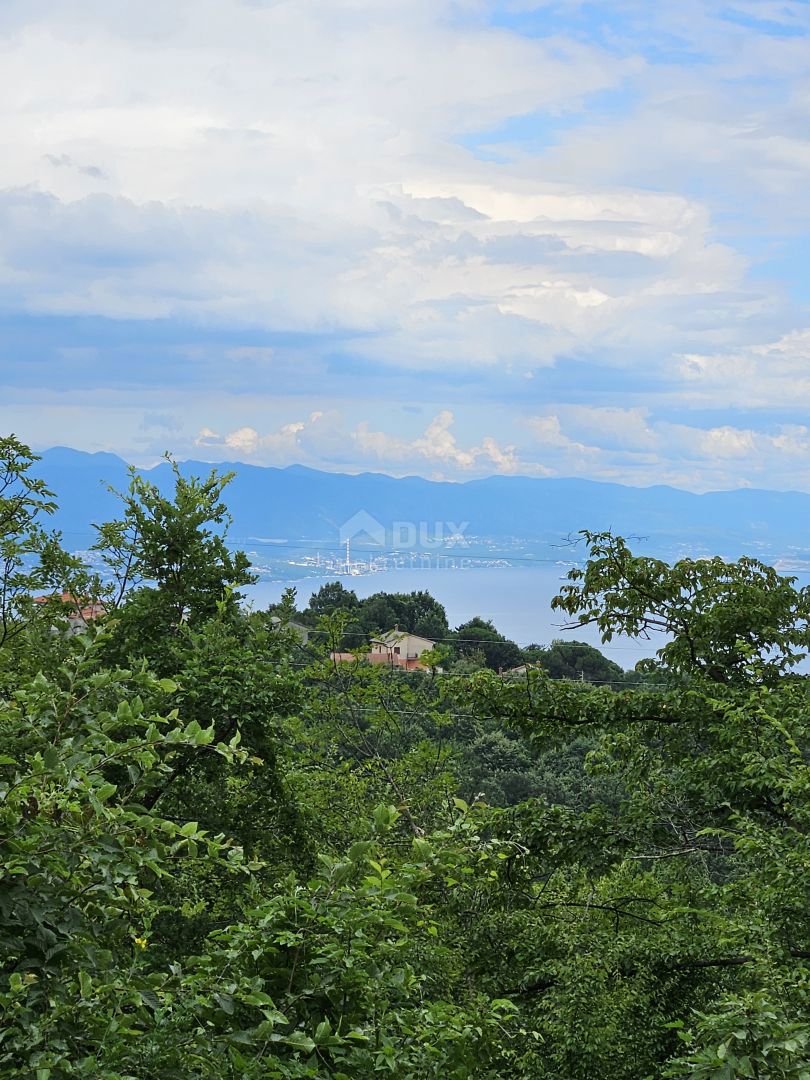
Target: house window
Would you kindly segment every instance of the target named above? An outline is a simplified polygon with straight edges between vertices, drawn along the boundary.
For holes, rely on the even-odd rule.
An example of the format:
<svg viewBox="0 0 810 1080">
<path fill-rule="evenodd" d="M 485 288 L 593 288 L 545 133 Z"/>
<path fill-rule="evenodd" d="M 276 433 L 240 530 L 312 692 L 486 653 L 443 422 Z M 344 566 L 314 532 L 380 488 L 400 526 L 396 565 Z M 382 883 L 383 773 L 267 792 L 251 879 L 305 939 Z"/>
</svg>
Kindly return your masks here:
<svg viewBox="0 0 810 1080">
<path fill-rule="evenodd" d="M 395 655 L 400 655 L 401 650 L 398 646 L 393 648 L 395 649 L 393 650 Z"/>
</svg>

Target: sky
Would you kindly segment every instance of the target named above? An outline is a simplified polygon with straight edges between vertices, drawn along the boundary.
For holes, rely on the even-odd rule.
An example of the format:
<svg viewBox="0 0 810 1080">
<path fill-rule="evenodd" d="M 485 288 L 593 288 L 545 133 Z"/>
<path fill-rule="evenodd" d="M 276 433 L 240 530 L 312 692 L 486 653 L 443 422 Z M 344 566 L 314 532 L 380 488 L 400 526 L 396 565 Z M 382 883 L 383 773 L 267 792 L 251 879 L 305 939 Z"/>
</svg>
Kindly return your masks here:
<svg viewBox="0 0 810 1080">
<path fill-rule="evenodd" d="M 467 479 L 493 474 L 590 477 L 638 485 L 667 483 L 697 491 L 743 486 L 810 491 L 810 0 L 606 0 L 139 0 L 2 0 L 0 18 L 0 423 L 39 450 L 55 445 L 110 451 L 145 465 L 167 450 L 182 458 Z"/>
</svg>

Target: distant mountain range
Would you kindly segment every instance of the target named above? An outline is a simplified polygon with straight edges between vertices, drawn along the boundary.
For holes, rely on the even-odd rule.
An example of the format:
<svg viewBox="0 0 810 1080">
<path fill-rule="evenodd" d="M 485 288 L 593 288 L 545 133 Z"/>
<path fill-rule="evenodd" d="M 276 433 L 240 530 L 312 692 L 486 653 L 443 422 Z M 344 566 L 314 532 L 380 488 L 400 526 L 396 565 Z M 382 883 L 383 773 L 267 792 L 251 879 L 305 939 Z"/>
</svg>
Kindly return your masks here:
<svg viewBox="0 0 810 1080">
<path fill-rule="evenodd" d="M 226 495 L 234 521 L 231 538 L 246 549 L 273 541 L 312 541 L 336 550 L 347 536 L 358 546 L 383 538 L 387 547 L 403 547 L 406 536 L 428 535 L 462 531 L 476 550 L 541 553 L 558 550 L 560 559 L 571 557 L 568 549 L 555 547 L 580 529 L 608 529 L 633 539 L 634 549 L 664 554 L 720 554 L 731 558 L 747 552 L 771 560 L 810 561 L 810 494 L 747 489 L 696 494 L 663 485 L 643 488 L 578 479 L 555 479 L 500 476 L 460 483 L 430 481 L 416 477 L 395 478 L 375 473 L 352 475 L 322 472 L 299 465 L 281 469 L 236 463 L 216 467 L 236 473 Z M 106 485 L 122 488 L 127 484 L 127 464 L 109 453 L 86 453 L 60 447 L 45 451 L 35 470 L 57 494 L 60 508 L 55 521 L 70 549 L 86 548 L 93 540 L 92 524 L 118 516 L 119 504 Z M 165 491 L 171 487 L 171 468 L 164 462 L 147 473 Z M 190 460 L 180 465 L 184 474 L 206 475 L 212 465 Z"/>
</svg>

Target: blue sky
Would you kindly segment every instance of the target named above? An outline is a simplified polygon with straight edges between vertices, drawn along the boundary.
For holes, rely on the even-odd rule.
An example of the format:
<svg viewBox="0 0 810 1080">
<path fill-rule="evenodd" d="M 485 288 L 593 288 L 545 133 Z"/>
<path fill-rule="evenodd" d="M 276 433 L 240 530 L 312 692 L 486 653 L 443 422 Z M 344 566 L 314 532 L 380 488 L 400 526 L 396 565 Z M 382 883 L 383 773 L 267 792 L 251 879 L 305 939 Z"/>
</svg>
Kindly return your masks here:
<svg viewBox="0 0 810 1080">
<path fill-rule="evenodd" d="M 136 7 L 123 0 L 5 0 L 0 12 L 0 424 L 40 448 L 61 443 L 150 463 L 166 448 L 180 456 L 463 479 L 495 473 L 586 476 L 639 484 L 666 482 L 697 490 L 745 485 L 810 490 L 810 7 L 806 0 L 717 2 L 410 0 L 145 0 Z"/>
</svg>

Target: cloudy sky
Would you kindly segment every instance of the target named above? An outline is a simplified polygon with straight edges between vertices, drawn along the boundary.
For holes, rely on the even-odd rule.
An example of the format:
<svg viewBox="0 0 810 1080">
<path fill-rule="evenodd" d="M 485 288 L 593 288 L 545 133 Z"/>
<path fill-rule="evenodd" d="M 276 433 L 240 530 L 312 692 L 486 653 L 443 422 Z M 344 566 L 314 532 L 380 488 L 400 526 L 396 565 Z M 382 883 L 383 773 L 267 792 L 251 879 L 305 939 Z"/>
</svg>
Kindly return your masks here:
<svg viewBox="0 0 810 1080">
<path fill-rule="evenodd" d="M 494 473 L 589 476 L 637 484 L 667 482 L 697 490 L 743 485 L 810 490 L 810 6 L 809 0 L 597 0 L 139 0 L 2 0 L 0 27 L 0 429 L 15 431 L 38 448 L 59 444 L 110 451 L 146 464 L 167 448 L 179 456 L 463 479 Z"/>
</svg>

